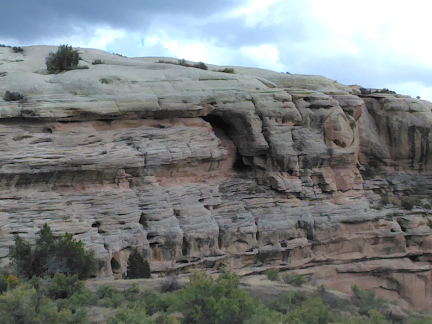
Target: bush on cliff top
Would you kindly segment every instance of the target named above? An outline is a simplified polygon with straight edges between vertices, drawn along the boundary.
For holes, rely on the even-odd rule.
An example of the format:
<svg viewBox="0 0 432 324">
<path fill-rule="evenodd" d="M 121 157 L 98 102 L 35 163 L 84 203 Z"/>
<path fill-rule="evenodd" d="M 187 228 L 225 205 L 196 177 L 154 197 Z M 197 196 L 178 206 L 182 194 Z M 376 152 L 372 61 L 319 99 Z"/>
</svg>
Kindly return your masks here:
<svg viewBox="0 0 432 324">
<path fill-rule="evenodd" d="M 18 92 L 16 92 L 6 91 L 4 97 L 3 95 L 3 100 L 8 101 L 20 101 L 25 100 L 25 96 Z"/>
<path fill-rule="evenodd" d="M 58 72 L 70 70 L 76 68 L 81 58 L 77 50 L 72 50 L 72 46 L 64 45 L 60 45 L 56 53 L 50 52 L 48 56 L 47 56 L 45 60 L 48 71 L 53 73 Z"/>
</svg>

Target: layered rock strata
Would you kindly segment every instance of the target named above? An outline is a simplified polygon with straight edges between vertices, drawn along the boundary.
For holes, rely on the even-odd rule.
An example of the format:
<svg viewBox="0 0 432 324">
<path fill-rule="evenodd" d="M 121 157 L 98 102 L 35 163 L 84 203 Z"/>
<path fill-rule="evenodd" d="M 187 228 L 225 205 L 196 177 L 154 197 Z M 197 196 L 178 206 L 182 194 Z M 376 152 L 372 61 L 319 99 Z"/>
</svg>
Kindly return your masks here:
<svg viewBox="0 0 432 324">
<path fill-rule="evenodd" d="M 186 271 L 195 267 L 215 268 L 223 265 L 239 272 L 258 272 L 271 266 L 307 273 L 310 284 L 322 284 L 348 291 L 354 282 L 361 288 L 373 288 L 386 297 L 424 310 L 432 306 L 432 208 L 429 202 L 431 184 L 430 133 L 432 103 L 395 94 L 361 94 L 359 87 L 349 87 L 319 76 L 287 75 L 259 69 L 235 68 L 235 74 L 207 71 L 158 62 L 159 58 L 125 58 L 95 50 L 81 49 L 81 69 L 50 75 L 44 69 L 44 58 L 53 47 L 26 47 L 23 54 L 15 54 L 7 48 L 0 48 L 0 92 L 19 91 L 28 98 L 25 102 L 0 102 L 0 262 L 5 268 L 9 262 L 7 255 L 16 233 L 31 241 L 46 221 L 56 233 L 69 232 L 87 244 L 105 264 L 98 275 L 121 277 L 125 274 L 129 253 L 136 248 L 147 257 L 154 272 Z M 98 58 L 105 64 L 91 65 Z"/>
</svg>

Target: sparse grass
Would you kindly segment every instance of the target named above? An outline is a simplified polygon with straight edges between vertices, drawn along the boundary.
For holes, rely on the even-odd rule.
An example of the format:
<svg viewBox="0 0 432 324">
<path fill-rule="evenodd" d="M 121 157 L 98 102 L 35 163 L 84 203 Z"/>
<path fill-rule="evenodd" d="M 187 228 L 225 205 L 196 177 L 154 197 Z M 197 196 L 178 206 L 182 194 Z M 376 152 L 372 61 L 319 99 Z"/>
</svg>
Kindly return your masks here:
<svg viewBox="0 0 432 324">
<path fill-rule="evenodd" d="M 397 207 L 402 208 L 406 210 L 411 210 L 415 207 L 423 207 L 428 208 L 431 206 L 429 202 L 425 203 L 423 203 L 419 197 L 413 196 L 399 196 L 401 197 L 392 196 L 387 193 L 381 196 L 381 206 L 386 206 L 384 205 L 392 204 Z"/>
<path fill-rule="evenodd" d="M 234 74 L 235 72 L 233 68 L 223 68 L 225 69 L 220 69 L 216 71 L 218 72 L 227 73 Z"/>
<path fill-rule="evenodd" d="M 106 78 L 102 78 L 98 80 L 103 84 L 110 84 L 114 82 L 110 79 Z"/>
<path fill-rule="evenodd" d="M 160 290 L 162 293 L 175 291 L 181 289 L 182 287 L 182 285 L 178 280 L 177 276 L 169 276 L 162 282 L 160 286 Z"/>
<path fill-rule="evenodd" d="M 29 283 L 22 283 L 13 278 L 2 277 L 2 282 L 13 283 L 8 290 L 0 294 L 0 316 L 2 324 L 31 323 L 74 324 L 104 323 L 113 324 L 127 323 L 168 324 L 226 324 L 278 324 L 282 323 L 351 324 L 422 324 L 431 323 L 431 317 L 425 314 L 410 312 L 398 321 L 393 321 L 388 302 L 376 296 L 373 290 L 361 290 L 354 286 L 352 288 L 354 295 L 343 309 L 320 294 L 321 288 L 311 295 L 306 290 L 294 289 L 282 293 L 275 290 L 270 300 L 263 296 L 254 298 L 241 288 L 238 275 L 223 272 L 215 279 L 206 276 L 197 271 L 181 289 L 160 294 L 155 288 L 140 291 L 136 283 L 123 290 L 101 284 L 94 293 L 85 287 L 84 282 L 77 280 L 77 276 L 54 275 L 54 277 L 34 278 Z"/>
<path fill-rule="evenodd" d="M 287 284 L 288 284 L 299 287 L 306 283 L 306 279 L 304 275 L 293 273 L 286 273 L 282 278 L 283 281 Z"/>
<path fill-rule="evenodd" d="M 92 64 L 92 65 L 105 64 L 105 61 L 99 60 L 101 59 L 97 59 L 93 61 Z"/>
<path fill-rule="evenodd" d="M 368 89 L 361 87 L 360 90 L 362 92 L 360 93 L 364 95 L 378 93 L 395 94 L 396 94 L 396 92 L 388 89 L 386 88 L 384 88 L 380 90 L 372 89 Z"/>
<path fill-rule="evenodd" d="M 275 269 L 268 269 L 270 270 L 266 270 L 265 273 L 268 279 L 272 281 L 279 281 L 279 270 Z"/>
<path fill-rule="evenodd" d="M 178 62 L 174 62 L 162 60 L 160 60 L 156 63 L 162 63 L 169 64 L 180 65 L 186 67 L 191 67 L 200 69 L 204 70 L 208 70 L 208 68 L 205 63 L 201 62 L 199 62 L 195 64 L 190 64 L 184 59 L 179 59 Z"/>
</svg>

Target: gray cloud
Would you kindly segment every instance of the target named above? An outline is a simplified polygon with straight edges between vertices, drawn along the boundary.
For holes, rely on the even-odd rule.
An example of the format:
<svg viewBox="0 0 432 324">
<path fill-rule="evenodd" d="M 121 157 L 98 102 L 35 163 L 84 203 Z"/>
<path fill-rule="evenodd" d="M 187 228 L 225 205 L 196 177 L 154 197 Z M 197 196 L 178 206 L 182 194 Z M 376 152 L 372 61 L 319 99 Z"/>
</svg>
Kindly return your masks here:
<svg viewBox="0 0 432 324">
<path fill-rule="evenodd" d="M 150 1 L 126 0 L 122 2 L 110 0 L 78 0 L 74 1 L 42 0 L 15 0 L 2 4 L 2 20 L 0 20 L 0 37 L 19 40 L 20 44 L 35 44 L 41 39 L 47 40 L 59 37 L 65 39 L 78 31 L 72 27 L 79 27 L 78 36 L 83 40 L 93 37 L 96 26 L 106 26 L 128 30 L 128 34 L 109 43 L 108 50 L 131 56 L 175 56 L 160 42 L 152 45 L 145 42 L 147 36 L 168 35 L 169 40 L 175 40 L 181 43 L 202 42 L 211 46 L 212 56 L 220 64 L 245 66 L 280 67 L 292 73 L 323 75 L 346 84 L 358 84 L 368 87 L 384 87 L 390 84 L 414 82 L 432 88 L 432 67 L 417 62 L 404 53 L 386 47 L 382 41 L 393 29 L 389 27 L 379 26 L 378 31 L 379 37 L 370 40 L 362 31 L 350 36 L 350 40 L 358 48 L 358 52 L 346 52 L 335 38 L 335 32 L 311 15 L 308 1 L 286 0 L 275 1 L 268 9 L 270 16 L 252 26 L 247 25 L 247 14 L 242 14 L 234 17 L 227 15 L 228 11 L 251 2 L 251 0 L 219 0 L 211 3 L 201 0 L 168 0 Z M 240 50 L 244 47 L 258 47 L 264 44 L 274 45 L 279 51 L 279 64 L 254 57 Z M 141 42 L 146 46 L 140 47 Z"/>
<path fill-rule="evenodd" d="M 15 0 L 13 1 L 4 1 L 1 6 L 2 16 L 0 24 L 1 37 L 16 39 L 22 42 L 33 42 L 41 38 L 63 36 L 72 34 L 71 26 L 82 27 L 89 25 L 108 25 L 114 28 L 137 29 L 143 31 L 150 25 L 155 15 L 166 14 L 185 15 L 191 18 L 202 18 L 242 4 L 247 0 L 222 0 L 214 1 L 209 5 L 207 1 L 197 0 L 160 0 L 156 1 L 152 0 L 77 0 L 73 1 L 67 0 L 62 1 L 54 0 Z"/>
</svg>

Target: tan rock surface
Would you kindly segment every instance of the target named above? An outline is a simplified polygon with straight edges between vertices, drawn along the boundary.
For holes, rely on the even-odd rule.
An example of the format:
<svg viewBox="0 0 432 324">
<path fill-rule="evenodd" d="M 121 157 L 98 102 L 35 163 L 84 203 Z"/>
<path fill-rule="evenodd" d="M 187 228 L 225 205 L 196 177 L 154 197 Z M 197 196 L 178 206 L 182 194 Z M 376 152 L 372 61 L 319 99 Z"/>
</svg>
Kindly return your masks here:
<svg viewBox="0 0 432 324">
<path fill-rule="evenodd" d="M 24 48 L 24 54 L 15 54 L 7 48 L 0 48 L 0 92 L 19 91 L 27 97 L 27 102 L 0 102 L 0 265 L 8 266 L 7 254 L 16 233 L 33 242 L 41 226 L 46 222 L 58 233 L 69 232 L 86 243 L 106 265 L 98 275 L 108 277 L 123 277 L 127 268 L 127 259 L 132 249 L 139 249 L 149 259 L 153 272 L 186 271 L 196 267 L 212 268 L 222 265 L 245 273 L 271 267 L 307 271 L 316 284 L 324 283 L 347 292 L 355 282 L 362 288 L 373 288 L 402 303 L 423 309 L 431 308 L 432 208 L 428 201 L 431 190 L 430 127 L 432 119 L 431 103 L 394 94 L 358 95 L 360 91 L 320 76 L 292 75 L 257 69 L 235 67 L 235 75 L 212 71 L 222 67 L 210 66 L 208 71 L 166 63 L 157 63 L 161 58 L 126 58 L 91 49 L 78 49 L 83 59 L 79 65 L 89 67 L 52 75 L 45 72 L 44 59 L 55 47 L 34 46 Z M 112 258 L 120 265 L 119 269 L 111 269 Z M 105 64 L 91 65 L 95 59 L 103 60 Z"/>
</svg>

